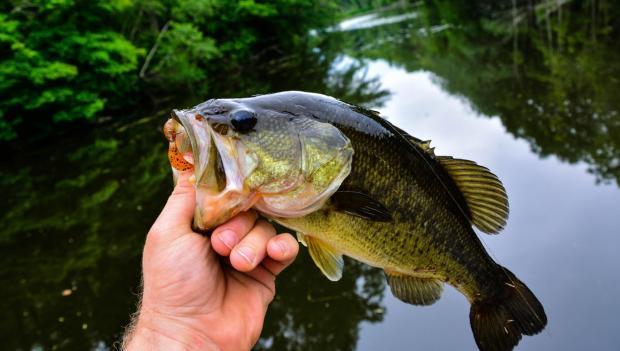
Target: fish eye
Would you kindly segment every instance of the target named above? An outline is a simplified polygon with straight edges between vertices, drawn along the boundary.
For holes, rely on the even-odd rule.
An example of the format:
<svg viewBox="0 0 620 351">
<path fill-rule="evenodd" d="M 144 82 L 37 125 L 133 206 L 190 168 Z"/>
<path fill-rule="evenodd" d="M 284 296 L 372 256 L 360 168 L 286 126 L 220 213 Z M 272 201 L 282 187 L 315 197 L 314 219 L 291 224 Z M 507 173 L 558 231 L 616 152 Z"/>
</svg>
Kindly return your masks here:
<svg viewBox="0 0 620 351">
<path fill-rule="evenodd" d="M 230 115 L 230 122 L 232 126 L 234 131 L 241 133 L 245 133 L 251 131 L 257 123 L 257 119 L 254 113 L 250 111 L 244 110 L 233 111 Z"/>
</svg>

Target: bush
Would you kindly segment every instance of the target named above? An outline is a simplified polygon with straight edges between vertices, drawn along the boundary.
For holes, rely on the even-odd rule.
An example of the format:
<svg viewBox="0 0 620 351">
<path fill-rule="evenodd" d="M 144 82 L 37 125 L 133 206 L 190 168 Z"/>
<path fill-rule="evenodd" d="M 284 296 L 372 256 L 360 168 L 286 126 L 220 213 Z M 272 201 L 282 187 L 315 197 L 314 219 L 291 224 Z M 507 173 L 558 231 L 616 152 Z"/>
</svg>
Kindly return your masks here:
<svg viewBox="0 0 620 351">
<path fill-rule="evenodd" d="M 40 129 L 54 129 L 53 123 L 80 120 L 92 120 L 103 113 L 122 108 L 134 108 L 141 95 L 155 96 L 195 90 L 203 96 L 218 73 L 236 66 L 247 65 L 251 58 L 271 48 L 281 48 L 278 52 L 283 53 L 306 38 L 310 29 L 330 24 L 336 13 L 335 1 L 279 0 L 259 4 L 253 0 L 230 1 L 218 0 L 114 0 L 38 0 L 30 2 L 15 1 L 0 5 L 0 95 L 0 141 L 13 140 L 30 123 L 35 123 Z"/>
</svg>

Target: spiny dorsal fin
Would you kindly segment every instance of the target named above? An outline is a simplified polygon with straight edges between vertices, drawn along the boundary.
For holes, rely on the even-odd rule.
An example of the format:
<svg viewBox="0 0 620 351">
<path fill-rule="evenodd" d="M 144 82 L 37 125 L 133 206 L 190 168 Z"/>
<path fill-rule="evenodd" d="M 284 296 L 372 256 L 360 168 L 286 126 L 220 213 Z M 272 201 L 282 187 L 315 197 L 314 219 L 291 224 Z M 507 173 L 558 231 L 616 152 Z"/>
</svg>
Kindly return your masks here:
<svg viewBox="0 0 620 351">
<path fill-rule="evenodd" d="M 418 144 L 419 147 L 431 156 L 434 157 L 435 157 L 434 151 L 434 147 L 431 147 L 430 144 L 431 144 L 431 140 L 427 140 L 419 143 Z"/>
<path fill-rule="evenodd" d="M 432 278 L 422 278 L 410 276 L 394 272 L 390 272 L 386 271 L 385 274 L 389 285 L 393 295 L 404 302 L 416 305 L 430 305 L 437 301 L 441 296 L 443 286 L 441 282 Z"/>
<path fill-rule="evenodd" d="M 303 244 L 308 247 L 310 255 L 317 266 L 328 279 L 332 281 L 338 281 L 342 277 L 342 273 L 344 262 L 342 255 L 325 243 L 319 239 L 314 238 L 314 237 L 298 233 L 298 240 Z"/>
<path fill-rule="evenodd" d="M 395 126 L 392 127 L 401 134 L 401 136 L 408 140 L 411 143 L 421 148 L 421 149 L 432 157 L 435 157 L 434 151 L 434 147 L 430 147 L 431 141 L 432 140 L 422 140 L 413 136 L 412 136 L 402 129 Z"/>
<path fill-rule="evenodd" d="M 490 234 L 496 234 L 504 228 L 508 217 L 509 210 L 508 201 L 505 189 L 499 179 L 485 167 L 478 165 L 473 161 L 458 159 L 446 156 L 440 156 L 436 158 L 454 181 L 463 195 L 465 199 L 471 214 L 471 220 L 474 225 L 483 232 Z"/>
</svg>

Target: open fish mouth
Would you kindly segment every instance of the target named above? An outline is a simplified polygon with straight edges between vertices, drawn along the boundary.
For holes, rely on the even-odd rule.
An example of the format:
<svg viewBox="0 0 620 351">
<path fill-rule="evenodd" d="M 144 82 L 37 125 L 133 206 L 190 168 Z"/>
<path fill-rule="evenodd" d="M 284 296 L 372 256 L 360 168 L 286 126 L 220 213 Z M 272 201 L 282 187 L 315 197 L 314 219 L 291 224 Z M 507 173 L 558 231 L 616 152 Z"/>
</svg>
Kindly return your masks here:
<svg viewBox="0 0 620 351">
<path fill-rule="evenodd" d="M 170 144 L 169 155 L 175 178 L 182 171 L 194 171 L 193 179 L 196 192 L 195 229 L 208 230 L 253 207 L 264 214 L 273 217 L 300 217 L 319 209 L 337 189 L 350 172 L 353 152 L 349 139 L 334 126 L 304 117 L 294 118 L 276 111 L 255 109 L 236 100 L 210 100 L 209 102 L 190 109 L 174 110 L 173 115 L 164 128 Z"/>
<path fill-rule="evenodd" d="M 212 126 L 200 113 L 193 109 L 186 110 L 174 110 L 172 119 L 168 122 L 173 124 L 177 133 L 176 144 L 185 159 L 193 165 L 194 181 L 197 202 L 194 220 L 195 227 L 202 230 L 210 229 L 224 222 L 238 213 L 249 209 L 257 201 L 256 196 L 252 196 L 248 187 L 244 185 L 244 180 L 256 165 L 256 161 L 244 151 L 243 145 L 239 143 L 229 135 L 230 131 L 217 124 Z"/>
</svg>

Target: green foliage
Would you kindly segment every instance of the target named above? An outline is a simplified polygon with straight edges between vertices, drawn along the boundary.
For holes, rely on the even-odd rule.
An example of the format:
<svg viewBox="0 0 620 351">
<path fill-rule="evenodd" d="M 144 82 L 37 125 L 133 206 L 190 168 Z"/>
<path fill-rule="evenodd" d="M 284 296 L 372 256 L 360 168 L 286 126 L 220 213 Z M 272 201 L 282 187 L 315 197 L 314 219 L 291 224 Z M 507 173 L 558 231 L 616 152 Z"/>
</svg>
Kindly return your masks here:
<svg viewBox="0 0 620 351">
<path fill-rule="evenodd" d="M 158 34 L 160 41 L 152 46 L 153 60 L 142 73 L 149 82 L 169 90 L 171 85 L 177 88 L 190 87 L 193 92 L 201 97 L 207 94 L 210 83 L 237 73 L 242 66 L 252 65 L 256 57 L 268 50 L 273 50 L 279 53 L 299 49 L 299 43 L 307 40 L 309 29 L 320 28 L 329 24 L 335 19 L 336 8 L 334 1 L 280 0 L 264 3 L 251 0 L 232 1 L 218 0 L 178 0 L 168 7 L 160 7 L 153 13 L 141 17 L 135 24 L 139 27 L 147 26 L 146 22 L 156 18 L 158 23 L 163 23 Z"/>
<path fill-rule="evenodd" d="M 161 45 L 158 49 L 156 63 L 153 64 L 153 68 L 148 71 L 149 76 L 152 76 L 162 84 L 178 86 L 187 86 L 196 83 L 204 83 L 203 87 L 207 87 L 207 63 L 213 58 L 220 56 L 214 40 L 211 38 L 204 38 L 202 32 L 196 28 L 193 24 L 187 23 L 174 23 L 169 23 L 161 37 Z M 143 77 L 147 74 L 146 68 L 143 72 Z"/>
<path fill-rule="evenodd" d="M 17 128 L 20 123 L 44 123 L 84 119 L 91 120 L 106 107 L 108 100 L 116 99 L 134 89 L 136 66 L 144 51 L 136 47 L 120 34 L 108 28 L 106 23 L 114 23 L 114 17 L 122 6 L 122 2 L 92 1 L 45 1 L 41 0 L 29 6 L 15 6 L 9 12 L 10 6 L 4 5 L 6 11 L 0 14 L 0 88 L 3 98 L 0 102 L 0 140 L 8 140 L 17 137 Z"/>
<path fill-rule="evenodd" d="M 310 28 L 322 28 L 336 18 L 336 1 L 280 0 L 270 2 L 209 0 L 40 0 L 29 2 L 15 0 L 0 5 L 0 96 L 0 142 L 33 132 L 29 127 L 35 120 L 39 127 L 53 123 L 80 120 L 92 121 L 106 112 L 136 110 L 145 97 L 158 98 L 189 92 L 204 97 L 212 84 L 239 70 L 267 51 L 284 53 L 307 39 Z"/>
</svg>

